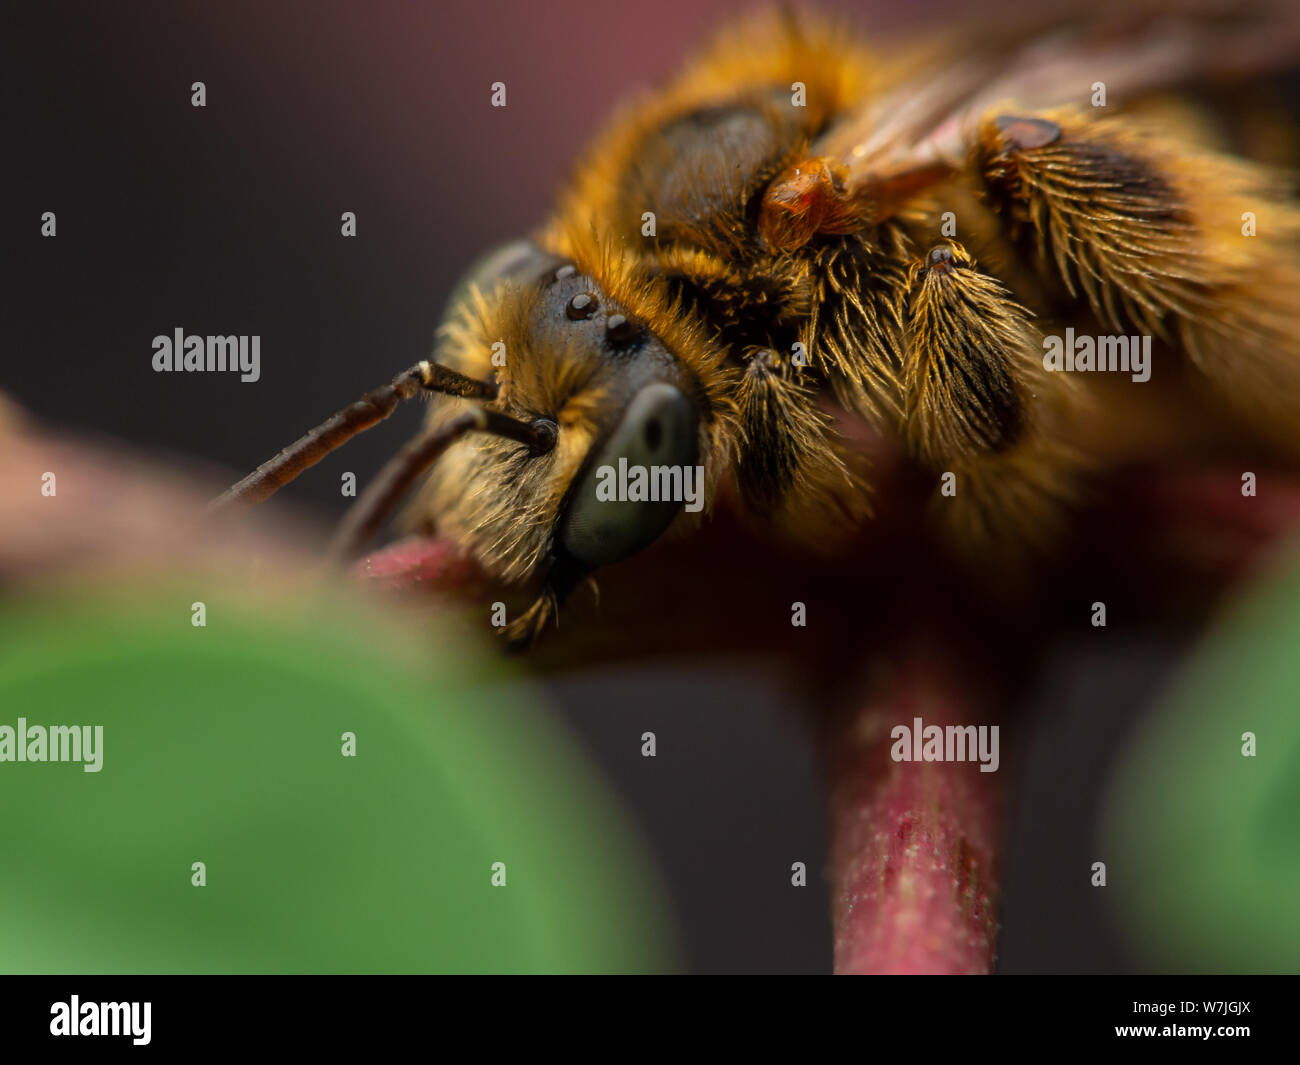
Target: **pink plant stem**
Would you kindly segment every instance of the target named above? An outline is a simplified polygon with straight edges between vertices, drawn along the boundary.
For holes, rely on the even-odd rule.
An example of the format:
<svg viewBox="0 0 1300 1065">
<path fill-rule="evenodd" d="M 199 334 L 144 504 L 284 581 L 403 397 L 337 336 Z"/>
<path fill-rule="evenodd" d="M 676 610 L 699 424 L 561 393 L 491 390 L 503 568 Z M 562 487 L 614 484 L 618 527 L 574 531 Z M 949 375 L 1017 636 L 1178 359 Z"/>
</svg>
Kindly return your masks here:
<svg viewBox="0 0 1300 1065">
<path fill-rule="evenodd" d="M 927 725 L 993 724 L 956 694 L 956 689 L 927 661 L 910 660 L 887 685 L 883 696 L 835 719 L 829 734 L 832 907 L 836 974 L 974 974 L 991 972 L 995 953 L 999 897 L 1001 778 L 1003 771 L 981 773 L 978 763 L 893 761 L 891 729 L 900 724 L 913 729 L 917 716 Z"/>
</svg>

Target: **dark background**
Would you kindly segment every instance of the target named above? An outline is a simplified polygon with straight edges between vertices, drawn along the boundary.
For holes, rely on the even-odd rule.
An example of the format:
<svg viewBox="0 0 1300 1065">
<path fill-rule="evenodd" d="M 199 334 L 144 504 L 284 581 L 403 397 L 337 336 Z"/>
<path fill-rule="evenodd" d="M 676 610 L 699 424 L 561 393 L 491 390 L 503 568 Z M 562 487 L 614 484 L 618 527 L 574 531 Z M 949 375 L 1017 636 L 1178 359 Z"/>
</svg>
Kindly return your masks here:
<svg viewBox="0 0 1300 1065">
<path fill-rule="evenodd" d="M 119 437 L 164 458 L 217 465 L 218 480 L 246 472 L 326 414 L 425 355 L 451 285 L 478 252 L 538 225 L 578 150 L 618 100 L 668 74 L 695 41 L 741 4 L 680 0 L 647 4 L 493 3 L 30 4 L 8 11 L 0 38 L 6 109 L 5 313 L 0 321 L 1 387 L 55 427 Z M 751 660 L 728 665 L 653 667 L 583 674 L 552 686 L 553 697 L 640 821 L 669 881 L 694 969 L 826 971 L 831 963 L 822 806 L 813 754 L 794 717 L 799 703 Z M 1062 658 L 1039 683 L 1014 811 L 1000 965 L 1005 970 L 1096 970 L 1127 964 L 1087 882 L 1094 800 L 1131 720 L 1165 676 L 1178 646 L 1100 645 Z M 246 385 L 235 375 L 153 373 L 151 338 L 179 327 L 196 334 L 261 334 L 262 380 Z M 300 478 L 291 498 L 327 518 L 341 511 L 340 473 L 354 470 L 362 484 L 416 427 L 421 411 L 414 405 Z M 961 5 L 841 3 L 867 30 L 948 19 Z M 793 892 L 787 881 L 792 860 L 808 862 L 810 890 Z M 659 758 L 641 759 L 639 734 L 657 731 Z M 507 82 L 508 108 L 489 107 L 491 82 Z M 39 218 L 57 212 L 58 238 L 41 239 Z M 340 236 L 341 212 L 357 213 L 358 237 Z M 192 108 L 190 84 L 206 82 L 207 108 Z"/>
</svg>

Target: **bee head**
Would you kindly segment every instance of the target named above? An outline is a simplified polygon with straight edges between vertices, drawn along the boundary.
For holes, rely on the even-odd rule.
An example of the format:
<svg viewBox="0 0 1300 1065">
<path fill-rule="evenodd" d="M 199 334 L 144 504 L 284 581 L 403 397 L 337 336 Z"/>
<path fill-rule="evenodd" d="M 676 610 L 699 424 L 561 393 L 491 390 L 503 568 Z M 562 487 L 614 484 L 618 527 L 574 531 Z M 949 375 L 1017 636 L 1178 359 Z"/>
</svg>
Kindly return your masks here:
<svg viewBox="0 0 1300 1065">
<path fill-rule="evenodd" d="M 516 419 L 555 425 L 555 447 L 540 455 L 515 442 L 489 436 L 468 437 L 449 450 L 434 470 L 420 503 L 423 517 L 466 546 L 489 571 L 512 582 L 542 574 L 544 591 L 520 632 L 529 639 L 574 586 L 595 569 L 628 558 L 655 542 L 683 512 L 701 512 L 709 492 L 717 398 L 676 347 L 699 344 L 697 336 L 681 326 L 674 307 L 647 282 L 631 285 L 625 272 L 579 263 L 520 242 L 495 252 L 463 285 L 444 328 L 440 358 L 465 373 L 498 382 L 497 408 Z M 465 400 L 440 400 L 433 419 L 456 417 Z"/>
</svg>

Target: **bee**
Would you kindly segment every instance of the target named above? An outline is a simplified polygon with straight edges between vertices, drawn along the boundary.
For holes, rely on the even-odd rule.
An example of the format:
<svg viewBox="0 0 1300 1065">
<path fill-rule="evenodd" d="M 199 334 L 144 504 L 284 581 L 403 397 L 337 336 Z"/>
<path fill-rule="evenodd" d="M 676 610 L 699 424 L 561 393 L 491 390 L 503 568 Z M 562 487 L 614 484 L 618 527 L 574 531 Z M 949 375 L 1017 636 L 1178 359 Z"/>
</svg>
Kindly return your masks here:
<svg viewBox="0 0 1300 1065">
<path fill-rule="evenodd" d="M 1093 445 L 1113 417 L 1144 418 L 1147 384 L 1132 376 L 1064 372 L 1044 355 L 1061 333 L 1138 342 L 1162 375 L 1209 396 L 1215 409 L 1278 455 L 1296 456 L 1300 357 L 1300 209 L 1284 176 L 1227 150 L 1173 93 L 1187 83 L 1246 77 L 1295 57 L 1297 18 L 1283 9 L 1061 30 L 979 43 L 965 34 L 880 56 L 837 26 L 807 14 L 764 14 L 727 29 L 662 90 L 625 107 L 583 157 L 552 215 L 532 236 L 489 254 L 465 276 L 441 329 L 436 352 L 305 435 L 214 502 L 220 509 L 264 499 L 324 455 L 416 394 L 435 396 L 425 430 L 383 469 L 341 525 L 332 552 L 346 559 L 383 526 L 406 493 L 418 490 L 406 524 L 456 540 L 491 576 L 535 590 L 535 602 L 505 630 L 513 645 L 530 644 L 581 581 L 702 519 L 723 496 L 754 522 L 815 545 L 862 527 L 892 501 L 874 496 L 872 466 L 844 419 L 863 424 L 924 482 L 932 501 L 923 519 L 957 555 L 1004 558 L 1022 568 L 1054 551 L 1108 459 Z M 676 498 L 609 498 L 601 483 L 618 466 L 698 472 L 706 506 L 693 514 Z"/>
</svg>

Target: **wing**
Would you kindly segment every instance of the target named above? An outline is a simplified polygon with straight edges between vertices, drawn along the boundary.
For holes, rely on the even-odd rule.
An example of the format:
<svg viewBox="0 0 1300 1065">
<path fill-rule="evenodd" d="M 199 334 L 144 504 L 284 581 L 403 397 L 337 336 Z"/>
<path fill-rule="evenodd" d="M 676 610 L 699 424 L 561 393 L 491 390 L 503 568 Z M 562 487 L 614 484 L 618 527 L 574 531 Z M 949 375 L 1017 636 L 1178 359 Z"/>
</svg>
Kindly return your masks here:
<svg viewBox="0 0 1300 1065">
<path fill-rule="evenodd" d="M 975 44 L 954 37 L 909 57 L 910 74 L 865 107 L 858 115 L 837 124 L 813 146 L 813 153 L 837 168 L 849 198 L 874 200 L 882 211 L 963 165 L 973 127 L 992 107 L 1008 104 L 1028 112 L 1090 101 L 1095 83 L 1104 83 L 1109 101 L 1117 102 L 1184 85 L 1242 81 L 1300 63 L 1300 6 L 1290 0 L 1221 6 L 1198 11 L 1158 12 L 1126 17 L 1094 17 L 1089 23 L 1031 34 L 1018 44 L 1002 39 Z"/>
</svg>

